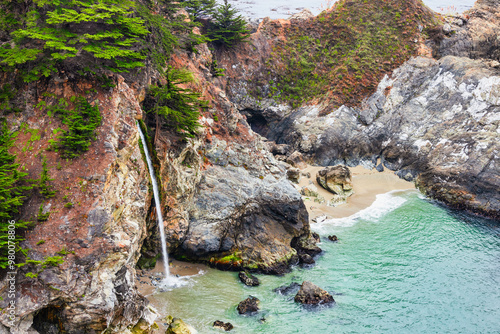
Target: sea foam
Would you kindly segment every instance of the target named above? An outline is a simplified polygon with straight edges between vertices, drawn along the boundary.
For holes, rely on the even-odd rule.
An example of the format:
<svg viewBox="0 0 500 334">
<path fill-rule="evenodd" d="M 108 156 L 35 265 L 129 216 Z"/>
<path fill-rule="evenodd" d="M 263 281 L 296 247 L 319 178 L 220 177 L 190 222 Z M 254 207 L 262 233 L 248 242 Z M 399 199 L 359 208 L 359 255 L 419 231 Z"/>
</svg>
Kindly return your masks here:
<svg viewBox="0 0 500 334">
<path fill-rule="evenodd" d="M 321 220 L 316 223 L 311 225 L 312 229 L 317 232 L 326 232 L 325 230 L 332 226 L 351 226 L 360 220 L 364 220 L 375 221 L 404 204 L 408 200 L 400 196 L 394 195 L 397 193 L 401 193 L 401 190 L 394 190 L 387 193 L 376 195 L 376 198 L 372 205 L 348 217 L 327 219 Z"/>
</svg>

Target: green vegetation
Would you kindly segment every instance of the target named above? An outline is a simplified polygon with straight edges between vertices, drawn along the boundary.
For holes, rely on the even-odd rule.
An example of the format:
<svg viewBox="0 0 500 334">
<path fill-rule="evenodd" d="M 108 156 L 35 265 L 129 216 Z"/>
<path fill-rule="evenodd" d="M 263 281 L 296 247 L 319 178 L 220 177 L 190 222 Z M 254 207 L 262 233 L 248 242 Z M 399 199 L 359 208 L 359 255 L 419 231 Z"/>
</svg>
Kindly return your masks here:
<svg viewBox="0 0 500 334">
<path fill-rule="evenodd" d="M 4 84 L 0 89 L 0 110 L 5 114 L 9 113 L 10 112 L 15 112 L 19 111 L 19 108 L 13 107 L 11 104 L 11 100 L 15 97 L 16 93 L 16 90 L 9 84 Z M 1 12 L 0 10 L 0 14 L 1 16 Z"/>
<path fill-rule="evenodd" d="M 31 264 L 33 265 L 40 266 L 40 268 L 36 273 L 32 272 L 29 272 L 25 274 L 26 277 L 33 278 L 37 278 L 40 273 L 49 266 L 51 266 L 56 267 L 65 262 L 64 261 L 63 256 L 46 256 L 43 261 L 42 261 L 35 260 L 27 258 L 26 263 L 21 264 L 24 265 Z"/>
<path fill-rule="evenodd" d="M 88 0 L 84 1 L 72 0 L 34 0 L 20 18 L 19 29 L 12 31 L 13 44 L 4 44 L 0 49 L 0 63 L 9 67 L 25 64 L 23 68 L 25 74 L 24 78 L 27 82 L 36 80 L 43 76 L 49 76 L 56 71 L 55 65 L 59 62 L 70 58 L 81 57 L 86 66 L 103 67 L 119 72 L 142 66 L 144 57 L 139 50 L 139 39 L 149 32 L 144 26 L 144 20 L 134 14 L 135 5 L 133 1 L 127 0 Z"/>
<path fill-rule="evenodd" d="M 58 103 L 52 106 L 47 107 L 47 112 L 49 116 L 55 115 L 59 117 L 63 124 L 67 125 L 68 130 L 62 130 L 58 137 L 58 141 L 54 140 L 50 140 L 51 148 L 60 151 L 63 158 L 75 158 L 88 150 L 92 140 L 96 138 L 95 130 L 101 123 L 101 117 L 98 104 L 92 105 L 87 102 L 85 98 L 80 96 L 78 97 L 73 96 L 70 100 L 74 104 L 74 108 L 68 108 L 69 104 L 65 99 L 59 99 Z"/>
<path fill-rule="evenodd" d="M 51 179 L 48 173 L 47 162 L 46 158 L 47 157 L 43 156 L 42 165 L 42 170 L 39 181 L 39 185 L 38 186 L 41 194 L 46 198 L 52 197 L 55 195 L 56 191 L 50 189 L 53 188 L 47 183 L 54 180 L 55 179 Z M 39 210 L 43 210 L 42 205 Z"/>
<path fill-rule="evenodd" d="M 146 113 L 150 114 L 154 114 L 158 125 L 173 129 L 183 137 L 194 137 L 199 126 L 198 120 L 199 116 L 199 109 L 208 106 L 205 101 L 200 100 L 201 94 L 195 92 L 188 88 L 181 88 L 180 85 L 185 85 L 194 82 L 191 72 L 181 69 L 176 69 L 169 67 L 165 75 L 166 83 L 162 86 L 151 86 L 143 107 Z"/>
<path fill-rule="evenodd" d="M 103 87 L 110 87 L 114 84 L 108 80 L 103 71 L 126 72 L 143 67 L 149 57 L 160 68 L 165 67 L 166 63 L 175 47 L 191 48 L 195 45 L 207 41 L 205 37 L 193 33 L 192 29 L 200 23 L 186 20 L 183 15 L 178 15 L 179 9 L 185 4 L 193 15 L 203 15 L 213 10 L 214 0 L 188 1 L 184 4 L 170 0 L 146 1 L 120 0 L 35 0 L 27 2 L 19 0 L 0 0 L 0 29 L 6 33 L 10 40 L 0 46 L 0 68 L 4 71 L 18 70 L 25 82 L 31 82 L 64 70 L 84 75 L 90 74 L 103 81 Z"/>
<path fill-rule="evenodd" d="M 195 20 L 204 17 L 211 17 L 215 13 L 216 1 L 214 0 L 180 0 L 181 3 L 189 14 L 191 18 Z"/>
<path fill-rule="evenodd" d="M 272 97 L 295 106 L 315 98 L 331 100 L 335 105 L 356 105 L 375 90 L 377 84 L 382 78 L 417 52 L 415 40 L 419 38 L 419 25 L 426 27 L 438 24 L 431 12 L 413 2 L 393 0 L 351 1 L 341 0 L 335 4 L 334 10 L 322 13 L 317 17 L 298 23 L 293 21 L 285 32 L 287 39 L 276 43 L 267 65 L 271 74 L 263 78 L 260 86 L 269 85 L 269 96 L 263 96 L 264 91 L 257 91 L 252 94 L 262 97 Z"/>
<path fill-rule="evenodd" d="M 15 234 L 9 234 L 9 223 L 22 205 L 25 198 L 24 193 L 32 189 L 32 186 L 25 177 L 29 174 L 19 171 L 19 165 L 16 161 L 16 156 L 8 152 L 14 142 L 15 134 L 11 133 L 5 120 L 1 120 L 0 135 L 0 268 L 5 268 L 9 265 L 8 246 L 10 241 L 14 246 L 16 252 L 22 251 L 18 243 L 22 241 L 21 234 L 17 230 Z M 17 229 L 26 228 L 28 222 L 15 221 L 13 225 Z M 8 238 L 12 235 L 11 239 Z"/>
<path fill-rule="evenodd" d="M 37 218 L 38 222 L 47 221 L 50 215 L 50 212 L 43 213 L 44 209 L 43 203 L 42 203 L 39 208 L 39 210 Z M 38 242 L 37 245 L 39 244 Z"/>
<path fill-rule="evenodd" d="M 213 19 L 210 23 L 208 29 L 208 36 L 214 44 L 221 45 L 228 47 L 232 47 L 239 43 L 247 40 L 250 31 L 247 29 L 245 20 L 237 12 L 226 0 L 224 0 L 224 5 L 221 5 L 213 15 Z"/>
<path fill-rule="evenodd" d="M 223 263 L 240 263 L 242 260 L 240 251 L 235 251 L 235 252 L 230 254 L 226 256 L 216 260 L 216 262 Z"/>
<path fill-rule="evenodd" d="M 139 5 L 137 9 L 139 15 L 143 18 L 145 27 L 152 33 L 145 38 L 144 48 L 143 52 L 148 55 L 156 66 L 157 70 L 163 73 L 172 53 L 175 48 L 180 47 L 192 50 L 195 45 L 206 42 L 207 38 L 205 36 L 194 34 L 192 30 L 195 26 L 199 26 L 199 23 L 185 20 L 186 16 L 176 14 L 181 7 L 181 3 L 167 0 L 154 1 L 148 2 L 148 6 Z"/>
</svg>

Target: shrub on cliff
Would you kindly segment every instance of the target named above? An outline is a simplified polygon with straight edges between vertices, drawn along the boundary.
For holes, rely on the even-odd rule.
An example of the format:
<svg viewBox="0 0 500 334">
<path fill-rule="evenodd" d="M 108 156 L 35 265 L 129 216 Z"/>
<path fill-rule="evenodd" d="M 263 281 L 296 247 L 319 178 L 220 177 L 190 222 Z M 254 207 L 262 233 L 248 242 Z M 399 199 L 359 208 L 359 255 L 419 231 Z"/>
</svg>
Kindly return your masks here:
<svg viewBox="0 0 500 334">
<path fill-rule="evenodd" d="M 34 0 L 25 13 L 21 27 L 11 33 L 13 43 L 6 43 L 0 47 L 0 63 L 5 66 L 12 67 L 24 64 L 25 81 L 37 80 L 41 76 L 48 76 L 55 71 L 54 63 L 79 56 L 91 56 L 87 59 L 88 65 L 97 65 L 117 71 L 126 71 L 143 65 L 142 60 L 146 57 L 140 53 L 139 39 L 149 32 L 144 26 L 144 20 L 134 14 L 135 2 L 128 0 L 91 0 L 85 1 L 69 0 L 65 1 L 53 0 Z"/>
<path fill-rule="evenodd" d="M 9 265 L 8 250 L 9 243 L 15 251 L 20 251 L 19 242 L 22 240 L 18 231 L 14 234 L 9 234 L 9 222 L 18 211 L 19 207 L 23 204 L 25 197 L 23 193 L 33 188 L 28 184 L 25 178 L 28 174 L 19 171 L 19 165 L 16 161 L 16 156 L 8 152 L 13 145 L 15 134 L 10 132 L 5 120 L 1 122 L 0 133 L 0 268 L 5 268 Z M 16 221 L 13 225 L 16 229 L 26 227 L 27 223 Z M 9 235 L 13 236 L 9 240 Z"/>
<path fill-rule="evenodd" d="M 206 102 L 200 99 L 201 95 L 188 88 L 182 88 L 180 87 L 195 81 L 191 73 L 185 70 L 176 69 L 169 67 L 165 75 L 166 83 L 160 86 L 151 86 L 143 107 L 146 113 L 155 115 L 157 126 L 161 126 L 173 129 L 184 137 L 194 137 L 199 126 L 198 120 L 199 116 L 199 109 L 207 106 Z"/>
<path fill-rule="evenodd" d="M 30 2 L 16 0 L 6 3 L 0 3 L 0 27 L 3 38 L 9 37 L 9 41 L 0 46 L 0 67 L 4 70 L 19 69 L 26 82 L 36 81 L 43 76 L 47 77 L 61 69 L 61 63 L 68 70 L 73 72 L 83 69 L 90 74 L 105 69 L 115 72 L 127 72 L 144 66 L 147 57 L 152 58 L 154 62 L 163 66 L 174 48 L 183 45 L 188 47 L 205 41 L 204 36 L 196 35 L 191 31 L 196 24 L 185 19 L 185 16 L 177 14 L 182 5 L 172 0 L 144 1 L 122 0 L 34 0 Z"/>
<path fill-rule="evenodd" d="M 208 37 L 216 44 L 223 45 L 227 47 L 231 47 L 243 41 L 247 40 L 250 30 L 246 28 L 246 23 L 242 16 L 237 14 L 237 11 L 225 0 L 223 5 L 221 5 L 213 15 L 213 20 L 210 22 L 208 30 Z"/>
<path fill-rule="evenodd" d="M 62 123 L 67 126 L 67 130 L 60 130 L 63 132 L 56 138 L 59 140 L 50 140 L 52 149 L 60 151 L 63 158 L 75 158 L 88 150 L 91 144 L 91 140 L 94 140 L 96 136 L 95 131 L 101 123 L 101 117 L 98 104 L 92 105 L 82 96 L 78 97 L 74 96 L 69 100 L 74 103 L 74 108 L 68 108 L 69 104 L 65 99 L 60 99 L 57 104 L 47 107 L 47 112 L 49 116 L 56 115 L 61 119 Z"/>
</svg>

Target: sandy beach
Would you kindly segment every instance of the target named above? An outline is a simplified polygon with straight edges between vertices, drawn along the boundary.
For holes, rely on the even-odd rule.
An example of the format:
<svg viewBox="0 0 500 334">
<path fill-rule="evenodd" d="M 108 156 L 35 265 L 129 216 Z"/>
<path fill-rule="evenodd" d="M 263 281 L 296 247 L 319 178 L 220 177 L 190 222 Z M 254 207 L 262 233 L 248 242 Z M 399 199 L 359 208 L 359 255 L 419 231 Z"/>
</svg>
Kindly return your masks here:
<svg viewBox="0 0 500 334">
<path fill-rule="evenodd" d="M 354 194 L 347 198 L 347 203 L 334 207 L 325 205 L 333 196 L 333 194 L 321 187 L 316 181 L 316 173 L 325 167 L 308 166 L 300 171 L 304 174 L 310 173 L 311 177 L 302 176 L 298 185 L 299 189 L 311 183 L 312 182 L 318 189 L 318 194 L 326 199 L 325 203 L 321 204 L 314 202 L 314 197 L 307 197 L 303 196 L 305 204 L 309 213 L 310 223 L 315 217 L 326 215 L 330 218 L 341 218 L 350 216 L 370 206 L 376 200 L 376 195 L 385 193 L 395 190 L 402 190 L 415 189 L 414 183 L 401 179 L 391 171 L 386 169 L 382 173 L 374 169 L 369 170 L 361 166 L 353 167 L 349 168 L 351 172 Z"/>
</svg>

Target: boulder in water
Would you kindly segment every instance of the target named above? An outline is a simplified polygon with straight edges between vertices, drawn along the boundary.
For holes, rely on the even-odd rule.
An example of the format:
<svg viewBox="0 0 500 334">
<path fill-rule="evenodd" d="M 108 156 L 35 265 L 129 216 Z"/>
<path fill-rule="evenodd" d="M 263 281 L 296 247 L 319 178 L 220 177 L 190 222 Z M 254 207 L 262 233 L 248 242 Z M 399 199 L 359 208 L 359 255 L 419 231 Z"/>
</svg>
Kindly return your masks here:
<svg viewBox="0 0 500 334">
<path fill-rule="evenodd" d="M 303 254 L 299 254 L 299 263 L 302 264 L 308 265 L 315 264 L 315 260 L 310 255 L 306 253 L 301 253 Z"/>
<path fill-rule="evenodd" d="M 227 322 L 227 323 L 222 322 L 224 321 L 217 320 L 213 323 L 213 327 L 215 328 L 222 329 L 226 331 L 229 331 L 233 329 L 234 327 L 231 323 Z"/>
<path fill-rule="evenodd" d="M 300 289 L 293 300 L 302 304 L 314 305 L 323 304 L 329 304 L 334 303 L 333 297 L 326 291 L 308 281 L 304 281 L 302 284 Z"/>
<path fill-rule="evenodd" d="M 244 301 L 240 302 L 237 308 L 239 314 L 253 314 L 259 311 L 259 307 L 258 305 L 260 301 L 255 297 L 251 296 L 247 297 Z"/>
<path fill-rule="evenodd" d="M 258 286 L 260 283 L 258 279 L 258 278 L 246 271 L 240 271 L 238 275 L 239 278 L 242 283 L 248 286 Z"/>
<path fill-rule="evenodd" d="M 328 240 L 333 241 L 331 242 L 335 242 L 338 241 L 338 237 L 335 235 L 330 235 L 329 237 L 328 235 Z"/>
</svg>

